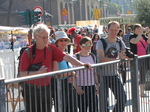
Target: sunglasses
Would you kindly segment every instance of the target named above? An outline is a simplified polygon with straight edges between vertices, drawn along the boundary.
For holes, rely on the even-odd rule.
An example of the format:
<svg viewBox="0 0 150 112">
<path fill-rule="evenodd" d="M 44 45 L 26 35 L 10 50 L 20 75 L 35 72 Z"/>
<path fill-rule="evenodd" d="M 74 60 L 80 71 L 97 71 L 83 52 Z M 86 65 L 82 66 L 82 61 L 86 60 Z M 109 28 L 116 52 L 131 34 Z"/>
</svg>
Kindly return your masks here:
<svg viewBox="0 0 150 112">
<path fill-rule="evenodd" d="M 80 46 L 85 47 L 91 47 L 93 45 L 90 43 L 86 43 L 88 44 L 83 44 Z"/>
<path fill-rule="evenodd" d="M 62 39 L 58 41 L 62 42 L 67 42 L 69 40 L 67 39 Z"/>
</svg>

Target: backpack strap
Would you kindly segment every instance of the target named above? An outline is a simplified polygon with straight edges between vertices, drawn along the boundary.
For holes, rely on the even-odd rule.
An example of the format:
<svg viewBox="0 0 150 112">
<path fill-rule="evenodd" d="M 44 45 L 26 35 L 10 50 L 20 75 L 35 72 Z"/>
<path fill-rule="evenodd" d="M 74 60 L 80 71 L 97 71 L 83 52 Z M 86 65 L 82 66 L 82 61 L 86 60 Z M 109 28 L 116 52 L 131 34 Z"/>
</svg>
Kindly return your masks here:
<svg viewBox="0 0 150 112">
<path fill-rule="evenodd" d="M 75 54 L 78 60 L 80 61 L 80 57 L 79 53 L 77 53 Z"/>
<path fill-rule="evenodd" d="M 26 53 L 27 51 L 28 59 L 31 59 L 30 52 L 30 48 L 25 49 Z M 52 47 L 51 49 L 50 45 L 48 45 L 48 48 L 51 53 L 52 51 Z"/>
<path fill-rule="evenodd" d="M 94 54 L 92 53 L 90 53 L 91 56 L 94 62 L 96 63 L 96 58 Z M 77 53 L 75 54 L 78 60 L 80 61 L 80 57 L 79 53 Z"/>
<path fill-rule="evenodd" d="M 94 62 L 96 63 L 96 58 L 94 54 L 92 53 L 89 54 L 91 55 Z"/>
<path fill-rule="evenodd" d="M 104 38 L 100 38 L 101 42 L 102 42 L 104 51 L 105 51 L 107 47 L 107 43 Z"/>
<path fill-rule="evenodd" d="M 117 41 L 115 41 L 119 43 L 120 51 L 122 47 L 122 44 L 121 39 L 117 37 Z"/>
<path fill-rule="evenodd" d="M 100 38 L 101 42 L 102 42 L 104 51 L 105 51 L 107 47 L 107 43 L 104 38 Z M 120 51 L 122 47 L 122 44 L 121 39 L 117 37 L 116 43 L 117 42 L 119 43 Z"/>
<path fill-rule="evenodd" d="M 27 48 L 25 51 L 27 52 L 28 58 L 28 59 L 32 58 L 30 56 L 30 48 Z"/>
<path fill-rule="evenodd" d="M 51 53 L 52 53 L 52 49 L 50 45 L 48 45 L 48 48 Z"/>
</svg>

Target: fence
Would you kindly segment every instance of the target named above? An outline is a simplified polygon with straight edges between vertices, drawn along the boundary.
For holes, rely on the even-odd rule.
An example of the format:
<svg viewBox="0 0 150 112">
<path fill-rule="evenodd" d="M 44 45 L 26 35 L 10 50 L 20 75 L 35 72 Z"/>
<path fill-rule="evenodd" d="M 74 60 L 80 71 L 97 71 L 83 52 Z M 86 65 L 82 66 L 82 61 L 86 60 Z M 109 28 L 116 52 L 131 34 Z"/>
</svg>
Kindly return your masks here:
<svg viewBox="0 0 150 112">
<path fill-rule="evenodd" d="M 150 107 L 149 88 L 150 74 L 148 74 L 150 69 L 149 62 L 150 64 L 150 55 L 145 56 L 137 57 L 131 60 L 121 60 L 103 63 L 96 64 L 92 65 L 92 69 L 88 70 L 84 67 L 80 67 L 64 70 L 31 76 L 18 78 L 14 79 L 5 80 L 0 78 L 0 112 L 20 112 L 24 110 L 27 112 L 84 112 L 88 109 L 88 112 L 150 112 Z M 69 72 L 76 72 L 76 77 L 72 76 L 73 77 L 64 78 L 65 75 L 69 75 Z M 141 95 L 142 91 L 141 86 L 146 85 L 143 96 Z M 29 81 L 35 84 L 33 85 L 29 84 Z M 49 86 L 48 82 L 51 81 Z M 98 84 L 96 80 L 96 79 L 98 79 Z"/>
</svg>

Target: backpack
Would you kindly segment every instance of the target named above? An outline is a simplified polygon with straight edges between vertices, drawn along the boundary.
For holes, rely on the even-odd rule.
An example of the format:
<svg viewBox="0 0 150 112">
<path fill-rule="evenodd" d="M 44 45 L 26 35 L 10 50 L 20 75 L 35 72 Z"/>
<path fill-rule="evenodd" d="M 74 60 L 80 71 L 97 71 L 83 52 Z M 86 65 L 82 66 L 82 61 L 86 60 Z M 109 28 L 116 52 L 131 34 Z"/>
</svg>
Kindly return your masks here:
<svg viewBox="0 0 150 112">
<path fill-rule="evenodd" d="M 28 58 L 29 59 L 31 59 L 30 52 L 30 50 L 32 49 L 28 48 L 28 46 L 21 48 L 20 53 L 20 55 L 18 57 L 19 62 L 18 65 L 18 70 L 17 77 L 20 77 L 20 65 L 21 57 L 23 53 L 23 52 L 27 52 Z M 36 44 L 34 44 L 32 48 L 33 53 L 32 54 L 33 59 L 35 56 L 35 48 Z M 51 49 L 50 45 L 48 45 L 48 48 L 51 53 L 52 51 L 52 47 Z"/>
<path fill-rule="evenodd" d="M 96 58 L 94 54 L 92 53 L 89 54 L 91 55 L 94 62 L 96 62 Z M 77 53 L 75 54 L 78 60 L 80 61 L 80 57 L 79 53 Z"/>
<path fill-rule="evenodd" d="M 107 47 L 107 43 L 104 38 L 100 38 L 101 41 L 103 45 L 104 51 L 105 51 Z M 120 39 L 117 37 L 116 43 L 117 41 L 119 44 L 120 50 L 122 48 L 122 44 Z"/>
</svg>

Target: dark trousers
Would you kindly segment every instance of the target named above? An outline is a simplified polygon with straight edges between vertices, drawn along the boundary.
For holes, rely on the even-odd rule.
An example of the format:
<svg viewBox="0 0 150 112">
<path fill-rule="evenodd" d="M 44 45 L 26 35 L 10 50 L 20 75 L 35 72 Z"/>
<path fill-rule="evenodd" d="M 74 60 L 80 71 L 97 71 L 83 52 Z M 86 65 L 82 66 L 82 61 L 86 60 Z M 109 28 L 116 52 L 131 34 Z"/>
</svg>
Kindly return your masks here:
<svg viewBox="0 0 150 112">
<path fill-rule="evenodd" d="M 57 79 L 54 79 L 55 88 L 54 89 L 54 96 L 55 112 L 58 112 L 58 103 L 60 103 L 60 101 L 62 105 L 62 109 L 61 112 L 77 112 L 77 106 L 76 99 L 77 97 L 76 92 L 72 84 L 73 83 L 68 83 L 68 79 L 62 79 L 64 80 Z M 58 80 L 60 81 L 60 86 L 60 91 L 58 92 L 57 86 L 59 86 L 59 85 L 57 85 L 59 83 L 56 83 L 57 81 Z M 57 95 L 59 94 L 61 98 L 59 100 Z M 61 99 L 63 100 L 60 100 Z"/>
<path fill-rule="evenodd" d="M 87 108 L 89 107 L 89 112 L 98 112 L 98 99 L 97 98 L 95 86 L 94 85 L 92 86 L 81 86 L 84 92 L 84 94 L 80 95 L 78 95 L 78 102 L 79 112 L 87 112 Z"/>
<path fill-rule="evenodd" d="M 126 99 L 126 94 L 124 90 L 123 85 L 118 75 L 114 75 L 116 76 L 103 76 L 104 86 L 104 93 L 101 94 L 104 94 L 104 100 L 105 108 L 105 112 L 109 112 L 109 100 L 108 102 L 109 98 L 108 100 L 109 96 L 109 87 L 113 93 L 115 97 L 116 101 L 115 108 L 114 106 L 113 112 L 123 112 L 125 107 Z"/>
<path fill-rule="evenodd" d="M 26 112 L 51 112 L 52 104 L 51 95 L 50 88 L 49 86 L 45 87 L 40 87 L 34 86 L 36 87 L 32 86 L 34 85 L 28 84 L 25 83 L 23 87 L 23 90 L 22 94 L 24 98 L 25 104 L 25 108 Z"/>
</svg>

